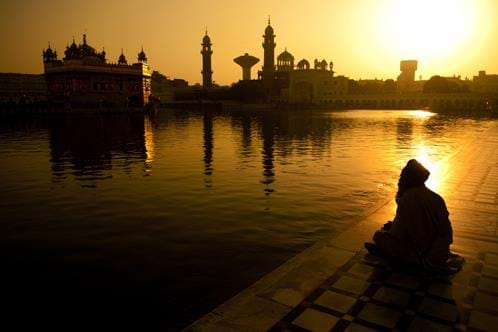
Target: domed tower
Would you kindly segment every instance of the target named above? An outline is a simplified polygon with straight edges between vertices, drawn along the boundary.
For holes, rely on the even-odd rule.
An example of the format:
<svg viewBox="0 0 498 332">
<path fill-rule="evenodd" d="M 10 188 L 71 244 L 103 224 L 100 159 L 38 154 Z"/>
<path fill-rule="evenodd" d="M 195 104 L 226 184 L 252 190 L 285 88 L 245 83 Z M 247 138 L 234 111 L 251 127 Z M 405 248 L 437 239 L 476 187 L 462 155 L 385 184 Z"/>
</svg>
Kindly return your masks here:
<svg viewBox="0 0 498 332">
<path fill-rule="evenodd" d="M 121 65 L 127 65 L 127 61 L 125 55 L 123 53 L 123 49 L 121 49 L 121 53 L 118 59 L 118 64 Z"/>
<path fill-rule="evenodd" d="M 202 53 L 202 63 L 203 67 L 202 71 L 203 81 L 203 87 L 207 89 L 212 88 L 212 73 L 213 73 L 211 65 L 211 56 L 213 52 L 211 48 L 212 44 L 209 36 L 208 36 L 207 29 L 204 38 L 203 36 L 201 55 Z"/>
<path fill-rule="evenodd" d="M 274 50 L 276 46 L 275 39 L 276 36 L 272 27 L 271 26 L 270 18 L 268 18 L 268 25 L 265 30 L 265 34 L 263 36 L 264 41 L 262 45 L 264 50 L 264 61 L 262 71 L 262 78 L 264 82 L 267 87 L 271 87 L 275 78 L 275 69 L 274 54 Z"/>
<path fill-rule="evenodd" d="M 147 58 L 145 53 L 144 52 L 143 47 L 142 45 L 141 51 L 138 55 L 138 62 L 143 63 L 147 63 Z"/>
<path fill-rule="evenodd" d="M 49 42 L 47 49 L 43 51 L 43 58 L 44 62 L 51 62 L 57 60 L 57 52 L 52 50 Z"/>
<path fill-rule="evenodd" d="M 285 51 L 280 54 L 277 58 L 277 70 L 280 71 L 290 71 L 294 69 L 294 58 L 292 54 L 288 52 L 286 47 Z"/>
</svg>

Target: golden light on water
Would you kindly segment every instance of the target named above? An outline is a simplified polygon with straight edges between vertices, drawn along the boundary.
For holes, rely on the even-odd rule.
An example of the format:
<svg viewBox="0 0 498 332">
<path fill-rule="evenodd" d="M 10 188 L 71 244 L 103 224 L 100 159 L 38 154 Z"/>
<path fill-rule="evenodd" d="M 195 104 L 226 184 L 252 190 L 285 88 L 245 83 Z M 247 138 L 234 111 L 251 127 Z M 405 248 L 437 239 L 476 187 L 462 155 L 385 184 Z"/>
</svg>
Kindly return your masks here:
<svg viewBox="0 0 498 332">
<path fill-rule="evenodd" d="M 429 111 L 419 110 L 414 110 L 412 111 L 408 111 L 408 115 L 414 117 L 420 118 L 423 119 L 431 117 L 435 115 L 436 114 Z"/>
<path fill-rule="evenodd" d="M 146 118 L 144 118 L 144 138 L 146 154 L 146 163 L 149 164 L 153 162 L 154 160 L 155 153 L 154 152 L 155 148 L 154 147 L 154 137 L 152 125 L 150 119 Z"/>
</svg>

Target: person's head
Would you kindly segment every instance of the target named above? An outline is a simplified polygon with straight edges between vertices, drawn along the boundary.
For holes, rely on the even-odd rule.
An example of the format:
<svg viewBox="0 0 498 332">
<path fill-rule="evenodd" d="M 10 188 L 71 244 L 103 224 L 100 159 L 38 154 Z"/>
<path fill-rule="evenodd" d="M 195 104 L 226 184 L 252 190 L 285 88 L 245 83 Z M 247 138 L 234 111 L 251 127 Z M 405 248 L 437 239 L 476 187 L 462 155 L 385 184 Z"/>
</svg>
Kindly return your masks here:
<svg viewBox="0 0 498 332">
<path fill-rule="evenodd" d="M 412 159 L 407 162 L 406 166 L 402 169 L 398 183 L 398 189 L 397 198 L 401 197 L 404 192 L 408 189 L 419 186 L 423 185 L 428 178 L 430 174 L 428 170 L 415 159 Z"/>
</svg>

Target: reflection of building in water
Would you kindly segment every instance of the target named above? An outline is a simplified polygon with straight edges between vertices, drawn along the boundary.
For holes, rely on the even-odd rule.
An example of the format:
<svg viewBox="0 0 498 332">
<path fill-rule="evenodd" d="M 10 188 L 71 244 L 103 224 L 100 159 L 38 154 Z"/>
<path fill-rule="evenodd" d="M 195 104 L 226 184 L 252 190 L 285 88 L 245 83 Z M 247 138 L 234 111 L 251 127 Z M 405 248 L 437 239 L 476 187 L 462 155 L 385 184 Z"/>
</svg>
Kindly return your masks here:
<svg viewBox="0 0 498 332">
<path fill-rule="evenodd" d="M 133 170 L 132 165 L 142 166 L 147 158 L 145 140 L 144 119 L 142 114 L 132 116 L 80 116 L 52 119 L 49 126 L 52 171 L 55 181 L 61 181 L 69 174 L 75 175 L 77 179 L 94 186 L 96 181 L 112 177 L 112 173 L 119 169 L 130 174 Z"/>
<path fill-rule="evenodd" d="M 107 63 L 105 50 L 98 52 L 86 42 L 86 35 L 83 35 L 83 43 L 78 45 L 73 41 L 71 45 L 66 47 L 64 59 L 59 60 L 56 52 L 49 47 L 43 51 L 44 67 L 50 99 L 55 102 L 69 103 L 73 105 L 134 106 L 144 106 L 148 101 L 151 90 L 151 74 L 143 48 L 138 55 L 138 61 L 130 66 L 122 52 L 117 63 Z"/>
<path fill-rule="evenodd" d="M 154 137 L 152 120 L 149 116 L 145 116 L 144 119 L 144 137 L 146 157 L 146 168 L 148 169 L 150 168 L 155 156 L 155 150 Z"/>
<path fill-rule="evenodd" d="M 237 112 L 232 114 L 231 115 L 231 125 L 236 132 L 241 132 L 240 155 L 245 158 L 249 157 L 251 155 L 252 141 L 252 126 L 251 122 L 252 120 L 251 115 L 244 112 Z"/>
<path fill-rule="evenodd" d="M 412 142 L 413 138 L 413 119 L 409 118 L 403 118 L 399 117 L 401 118 L 396 119 L 396 129 L 397 149 L 404 150 L 409 148 Z"/>
<path fill-rule="evenodd" d="M 274 164 L 274 158 L 275 136 L 275 127 L 273 121 L 267 121 L 266 122 L 264 118 L 261 124 L 261 131 L 263 142 L 262 152 L 263 164 L 263 180 L 260 182 L 266 185 L 264 190 L 267 195 L 271 194 L 275 190 L 269 187 L 275 181 Z"/>
<path fill-rule="evenodd" d="M 206 111 L 203 116 L 203 132 L 204 146 L 203 144 L 204 152 L 204 174 L 207 176 L 211 176 L 213 171 L 212 162 L 213 164 L 213 117 L 212 112 Z M 206 179 L 206 184 L 209 185 L 211 181 Z"/>
</svg>

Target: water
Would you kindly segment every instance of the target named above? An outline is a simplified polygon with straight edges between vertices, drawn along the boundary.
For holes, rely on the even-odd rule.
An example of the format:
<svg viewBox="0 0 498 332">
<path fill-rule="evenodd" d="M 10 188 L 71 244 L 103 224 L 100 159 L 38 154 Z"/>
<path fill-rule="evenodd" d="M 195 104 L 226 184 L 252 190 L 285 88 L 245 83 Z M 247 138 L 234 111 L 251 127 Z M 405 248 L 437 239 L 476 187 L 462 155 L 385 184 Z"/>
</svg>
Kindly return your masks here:
<svg viewBox="0 0 498 332">
<path fill-rule="evenodd" d="M 495 120 L 437 115 L 422 111 L 270 112 L 237 113 L 165 111 L 156 116 L 105 115 L 42 116 L 35 118 L 2 118 L 0 124 L 0 187 L 2 283 L 2 295 L 9 308 L 7 321 L 22 327 L 29 324 L 67 330 L 82 328 L 178 330 L 235 294 L 321 238 L 348 227 L 362 212 L 393 196 L 400 169 L 409 158 L 417 157 L 430 168 L 482 133 Z"/>
</svg>

